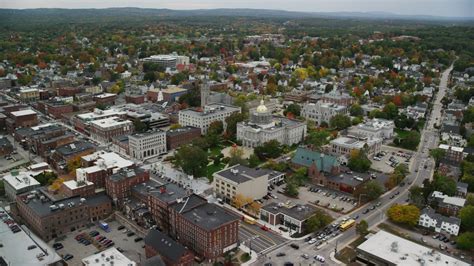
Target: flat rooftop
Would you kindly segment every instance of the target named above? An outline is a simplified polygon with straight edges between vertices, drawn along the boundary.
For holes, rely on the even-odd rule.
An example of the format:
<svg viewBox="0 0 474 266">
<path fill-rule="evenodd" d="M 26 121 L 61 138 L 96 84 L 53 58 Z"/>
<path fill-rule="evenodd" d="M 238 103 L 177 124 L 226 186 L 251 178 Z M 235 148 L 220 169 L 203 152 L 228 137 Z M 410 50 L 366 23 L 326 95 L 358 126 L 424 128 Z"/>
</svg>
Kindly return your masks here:
<svg viewBox="0 0 474 266">
<path fill-rule="evenodd" d="M 221 226 L 240 219 L 239 217 L 232 213 L 228 212 L 215 204 L 209 203 L 205 204 L 197 207 L 183 214 L 186 219 L 192 223 L 207 230 L 213 230 Z"/>
<path fill-rule="evenodd" d="M 23 110 L 11 112 L 12 115 L 17 117 L 20 116 L 33 115 L 37 114 L 36 112 L 30 109 L 27 109 Z"/>
<path fill-rule="evenodd" d="M 76 116 L 82 120 L 88 121 L 99 120 L 99 119 L 108 117 L 113 116 L 119 116 L 127 114 L 125 113 L 127 112 L 113 109 L 109 109 L 105 110 L 96 109 L 92 112 L 80 114 L 79 114 Z"/>
<path fill-rule="evenodd" d="M 127 125 L 131 126 L 133 124 L 131 121 L 120 118 L 116 116 L 112 116 L 107 118 L 91 121 L 91 124 L 95 127 L 103 129 L 106 129 L 112 127 L 123 126 Z"/>
<path fill-rule="evenodd" d="M 371 237 L 358 246 L 357 249 L 383 260 L 396 265 L 420 265 L 420 259 L 424 261 L 425 265 L 436 266 L 444 266 L 448 265 L 461 266 L 468 266 L 469 264 L 457 259 L 421 245 L 381 230 L 375 234 L 370 236 Z"/>
<path fill-rule="evenodd" d="M 42 172 L 34 172 L 30 171 L 24 172 L 19 172 L 16 176 L 12 170 L 12 173 L 3 176 L 3 180 L 5 181 L 17 190 L 21 190 L 21 189 L 33 186 L 38 186 L 41 184 L 33 177 L 35 176 L 41 173 Z"/>
<path fill-rule="evenodd" d="M 4 221 L 12 219 L 3 208 L 0 208 L 0 217 L 2 221 L 0 221 L 0 242 L 2 245 L 0 254 L 3 260 L 9 265 L 49 265 L 62 260 L 62 259 L 55 251 L 52 247 L 50 247 L 38 237 L 31 232 L 25 227 L 21 227 L 21 232 L 14 233 Z M 38 247 L 28 251 L 28 247 L 34 245 Z M 28 235 L 27 233 L 23 230 L 28 230 Z M 37 256 L 41 254 L 41 257 Z"/>
<path fill-rule="evenodd" d="M 234 182 L 239 184 L 254 179 L 267 175 L 269 176 L 274 176 L 280 174 L 284 174 L 277 171 L 261 168 L 251 168 L 241 165 L 237 165 L 227 168 L 214 174 L 221 176 Z"/>
<path fill-rule="evenodd" d="M 204 110 L 200 110 L 192 108 L 179 111 L 181 113 L 182 113 L 194 116 L 209 116 L 222 113 L 226 113 L 230 111 L 233 112 L 240 112 L 240 108 L 235 106 L 220 104 L 213 104 L 205 106 Z"/>
<path fill-rule="evenodd" d="M 179 128 L 166 131 L 166 135 L 169 136 L 174 136 L 184 134 L 194 130 L 200 133 L 201 132 L 199 128 L 192 127 L 188 126 L 180 128 Z"/>
<path fill-rule="evenodd" d="M 96 266 L 112 266 L 116 265 L 127 266 L 134 266 L 138 264 L 131 260 L 124 255 L 120 252 L 114 247 L 112 247 L 96 254 L 87 257 L 82 259 L 82 263 L 85 265 Z"/>
<path fill-rule="evenodd" d="M 147 189 L 149 194 L 153 197 L 155 197 L 164 202 L 169 203 L 176 201 L 183 198 L 187 196 L 188 194 L 186 190 L 173 183 L 170 183 L 162 185 L 153 187 L 148 187 L 144 188 Z"/>
</svg>

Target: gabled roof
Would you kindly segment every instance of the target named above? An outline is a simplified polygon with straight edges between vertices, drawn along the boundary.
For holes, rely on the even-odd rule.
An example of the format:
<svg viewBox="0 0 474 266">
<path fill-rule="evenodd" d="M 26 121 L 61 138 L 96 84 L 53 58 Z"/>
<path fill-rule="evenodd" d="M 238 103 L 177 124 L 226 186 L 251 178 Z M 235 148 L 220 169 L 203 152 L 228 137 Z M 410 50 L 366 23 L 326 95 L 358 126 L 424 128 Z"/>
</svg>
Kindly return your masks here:
<svg viewBox="0 0 474 266">
<path fill-rule="evenodd" d="M 308 167 L 315 163 L 317 168 L 321 171 L 326 172 L 331 172 L 331 168 L 338 165 L 337 158 L 333 156 L 318 152 L 305 147 L 298 147 L 296 152 L 292 159 L 292 163 L 303 166 Z"/>
</svg>

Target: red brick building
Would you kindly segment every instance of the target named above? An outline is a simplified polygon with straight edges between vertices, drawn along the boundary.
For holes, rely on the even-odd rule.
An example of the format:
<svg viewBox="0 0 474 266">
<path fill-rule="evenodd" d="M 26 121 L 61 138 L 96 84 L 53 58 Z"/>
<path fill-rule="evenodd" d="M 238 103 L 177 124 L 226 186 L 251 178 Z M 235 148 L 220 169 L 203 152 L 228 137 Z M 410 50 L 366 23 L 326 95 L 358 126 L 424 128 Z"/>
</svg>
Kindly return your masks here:
<svg viewBox="0 0 474 266">
<path fill-rule="evenodd" d="M 180 243 L 192 249 L 199 256 L 207 260 L 212 260 L 221 256 L 226 252 L 236 247 L 238 242 L 239 221 L 239 217 L 229 212 L 215 204 L 207 203 L 207 201 L 199 196 L 194 194 L 174 205 L 170 210 L 170 222 L 171 228 L 170 235 L 179 240 Z"/>
<path fill-rule="evenodd" d="M 25 127 L 32 127 L 38 125 L 38 120 L 37 113 L 34 111 L 30 109 L 26 109 L 24 110 L 14 111 L 10 113 L 6 113 L 8 117 L 5 122 L 6 124 L 7 132 L 12 133 L 13 133 L 16 128 Z"/>
<path fill-rule="evenodd" d="M 73 113 L 73 108 L 72 104 L 68 103 L 56 102 L 48 102 L 46 103 L 45 104 L 45 113 L 57 119 L 61 119 L 63 114 Z"/>
<path fill-rule="evenodd" d="M 199 128 L 189 127 L 183 127 L 176 129 L 170 130 L 166 132 L 166 138 L 167 148 L 168 150 L 175 149 L 182 145 L 190 143 L 195 139 L 200 137 L 201 135 L 201 131 Z"/>
<path fill-rule="evenodd" d="M 57 95 L 63 97 L 72 97 L 82 92 L 82 88 L 78 87 L 61 87 L 57 89 Z"/>
<path fill-rule="evenodd" d="M 145 254 L 147 259 L 156 256 L 160 256 L 165 265 L 170 266 L 189 266 L 194 265 L 194 254 L 188 249 L 179 243 L 175 241 L 168 236 L 164 234 L 157 230 L 154 229 L 149 231 L 147 235 L 144 239 L 145 245 Z"/>
<path fill-rule="evenodd" d="M 148 181 L 150 177 L 149 172 L 139 168 L 133 169 L 123 169 L 116 173 L 111 175 L 105 179 L 105 187 L 107 195 L 112 198 L 115 203 L 120 205 L 123 204 L 123 200 L 131 196 L 131 191 L 132 187 L 138 184 Z"/>
<path fill-rule="evenodd" d="M 99 142 L 106 143 L 110 142 L 114 138 L 121 135 L 128 135 L 134 132 L 134 128 L 133 123 L 129 120 L 125 120 L 118 117 L 111 117 L 103 119 L 97 120 L 91 122 L 90 132 L 90 136 L 95 140 Z"/>
<path fill-rule="evenodd" d="M 14 208 L 14 214 L 18 215 L 24 223 L 45 241 L 61 236 L 79 228 L 83 228 L 92 221 L 97 221 L 108 217 L 112 212 L 112 203 L 109 197 L 102 193 L 86 198 L 76 197 L 56 199 L 54 196 L 48 193 L 47 193 L 44 188 L 16 196 L 16 208 Z"/>
<path fill-rule="evenodd" d="M 145 101 L 145 95 L 126 95 L 125 97 L 126 103 L 131 103 L 139 105 L 139 104 L 143 104 Z"/>
<path fill-rule="evenodd" d="M 115 103 L 115 101 L 117 97 L 117 95 L 112 93 L 102 93 L 104 94 L 94 95 L 93 99 L 96 103 L 96 105 L 105 105 L 107 106 L 116 104 Z"/>
</svg>

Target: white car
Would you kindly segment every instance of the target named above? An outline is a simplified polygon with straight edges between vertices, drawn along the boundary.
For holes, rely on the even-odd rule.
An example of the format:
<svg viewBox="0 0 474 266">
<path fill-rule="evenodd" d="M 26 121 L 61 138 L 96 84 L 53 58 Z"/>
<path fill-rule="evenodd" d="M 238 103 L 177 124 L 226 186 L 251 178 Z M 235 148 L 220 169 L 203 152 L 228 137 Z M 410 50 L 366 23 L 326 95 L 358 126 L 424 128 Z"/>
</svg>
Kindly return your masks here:
<svg viewBox="0 0 474 266">
<path fill-rule="evenodd" d="M 316 243 L 317 239 L 315 238 L 313 238 L 307 243 L 312 244 Z"/>
<path fill-rule="evenodd" d="M 321 262 L 325 262 L 325 258 L 323 256 L 317 255 L 313 258 L 316 260 L 317 260 Z"/>
</svg>

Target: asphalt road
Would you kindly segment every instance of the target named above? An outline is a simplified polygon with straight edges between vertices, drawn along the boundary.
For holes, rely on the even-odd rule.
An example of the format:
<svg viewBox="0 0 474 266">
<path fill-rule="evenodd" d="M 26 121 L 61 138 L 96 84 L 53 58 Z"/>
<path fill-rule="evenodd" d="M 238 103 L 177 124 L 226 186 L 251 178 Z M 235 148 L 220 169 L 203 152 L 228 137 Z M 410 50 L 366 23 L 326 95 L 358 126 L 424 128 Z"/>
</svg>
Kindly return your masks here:
<svg viewBox="0 0 474 266">
<path fill-rule="evenodd" d="M 240 221 L 239 234 L 239 239 L 240 243 L 244 244 L 248 247 L 254 252 L 260 253 L 264 253 L 267 251 L 284 245 L 288 240 L 272 232 L 264 231 L 256 225 L 251 225 Z"/>
<path fill-rule="evenodd" d="M 421 185 L 426 178 L 431 178 L 434 171 L 435 164 L 433 160 L 429 155 L 429 150 L 437 147 L 439 139 L 439 133 L 433 126 L 442 119 L 442 108 L 441 99 L 445 96 L 447 85 L 452 66 L 444 71 L 441 78 L 438 92 L 435 98 L 433 109 L 421 134 L 421 140 L 417 151 L 414 155 L 410 170 L 411 174 L 405 180 L 408 185 L 396 188 L 380 197 L 376 202 L 382 202 L 380 206 L 363 215 L 363 211 L 373 205 L 374 203 L 354 211 L 346 216 L 352 217 L 359 216 L 358 221 L 363 219 L 368 222 L 369 228 L 374 227 L 386 220 L 386 212 L 389 207 L 396 203 L 405 203 L 408 198 L 409 192 L 409 188 L 416 185 Z M 304 240 L 291 241 L 291 243 L 296 243 L 301 246 L 299 250 L 293 250 L 287 245 L 272 251 L 259 259 L 254 265 L 259 265 L 269 262 L 273 262 L 273 265 L 280 265 L 287 261 L 304 264 L 318 264 L 311 258 L 318 254 L 326 258 L 326 265 L 333 265 L 337 263 L 330 261 L 330 255 L 338 246 L 338 251 L 356 239 L 357 235 L 354 226 L 345 232 L 329 240 L 321 245 L 319 250 L 315 249 L 314 245 L 310 245 L 304 242 Z M 287 257 L 277 259 L 276 254 L 280 252 L 285 252 L 291 250 Z M 306 253 L 310 256 L 310 261 L 306 260 L 300 256 Z M 400 193 L 396 196 L 397 191 Z"/>
</svg>

